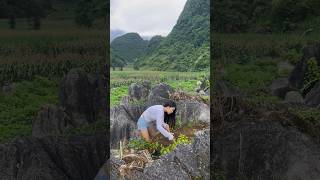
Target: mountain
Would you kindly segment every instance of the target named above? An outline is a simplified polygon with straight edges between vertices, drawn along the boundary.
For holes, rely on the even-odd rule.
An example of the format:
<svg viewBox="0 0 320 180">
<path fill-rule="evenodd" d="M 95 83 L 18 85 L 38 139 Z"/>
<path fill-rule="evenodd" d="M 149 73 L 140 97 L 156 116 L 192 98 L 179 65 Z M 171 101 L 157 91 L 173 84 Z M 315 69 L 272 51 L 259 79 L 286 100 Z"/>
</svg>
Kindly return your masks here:
<svg viewBox="0 0 320 180">
<path fill-rule="evenodd" d="M 112 53 L 114 53 L 121 58 L 127 63 L 133 63 L 135 59 L 140 57 L 144 55 L 148 42 L 147 40 L 143 40 L 139 34 L 137 33 L 128 33 L 126 34 L 116 38 L 111 42 L 110 46 L 112 50 Z M 111 57 L 113 57 L 112 54 Z"/>
<path fill-rule="evenodd" d="M 125 34 L 127 32 L 120 30 L 111 30 L 110 33 L 110 42 L 111 42 L 116 38 Z"/>
<path fill-rule="evenodd" d="M 146 48 L 146 55 L 149 55 L 156 51 L 158 49 L 161 42 L 161 41 L 165 38 L 159 35 L 155 35 L 157 36 L 154 36 L 150 39 Z"/>
<path fill-rule="evenodd" d="M 156 50 L 143 58 L 140 58 L 138 62 L 140 66 L 146 66 L 156 70 L 176 70 L 181 71 L 209 69 L 209 59 L 210 55 L 209 51 L 210 31 L 210 0 L 188 0 L 176 24 L 173 29 L 166 38 L 163 39 Z"/>
</svg>

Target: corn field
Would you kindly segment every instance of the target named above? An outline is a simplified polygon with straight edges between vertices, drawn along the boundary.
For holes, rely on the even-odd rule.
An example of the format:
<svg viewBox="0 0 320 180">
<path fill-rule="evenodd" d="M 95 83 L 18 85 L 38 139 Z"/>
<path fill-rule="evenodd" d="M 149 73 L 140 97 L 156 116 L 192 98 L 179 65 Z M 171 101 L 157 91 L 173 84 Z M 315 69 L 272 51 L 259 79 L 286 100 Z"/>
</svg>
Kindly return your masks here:
<svg viewBox="0 0 320 180">
<path fill-rule="evenodd" d="M 101 31 L 95 33 L 83 31 L 76 31 L 73 33 L 68 31 L 64 33 L 60 31 L 48 32 L 32 32 L 25 31 L 9 32 L 9 31 L 4 34 L 0 35 L 0 86 L 6 82 L 14 82 L 26 80 L 32 80 L 35 76 L 52 77 L 61 77 L 69 71 L 70 69 L 78 67 L 82 68 L 87 72 L 91 72 L 95 73 L 100 71 L 102 63 L 106 61 L 106 39 Z"/>
</svg>

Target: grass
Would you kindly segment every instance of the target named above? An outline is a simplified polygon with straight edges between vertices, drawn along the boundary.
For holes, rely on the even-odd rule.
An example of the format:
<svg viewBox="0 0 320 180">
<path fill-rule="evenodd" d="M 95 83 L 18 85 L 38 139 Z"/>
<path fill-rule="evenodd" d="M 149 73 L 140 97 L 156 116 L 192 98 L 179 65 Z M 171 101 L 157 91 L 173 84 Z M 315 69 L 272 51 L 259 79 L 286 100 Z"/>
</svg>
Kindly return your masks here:
<svg viewBox="0 0 320 180">
<path fill-rule="evenodd" d="M 0 91 L 0 141 L 3 142 L 9 141 L 13 138 L 21 136 L 27 136 L 31 135 L 32 129 L 32 122 L 40 109 L 40 107 L 46 104 L 58 104 L 58 86 L 63 75 L 71 68 L 78 67 L 82 67 L 87 71 L 95 71 L 97 63 L 101 61 L 105 56 L 105 48 L 107 41 L 107 35 L 103 29 L 92 29 L 80 28 L 76 26 L 72 17 L 60 19 L 53 15 L 46 19 L 42 20 L 42 25 L 40 30 L 29 30 L 25 19 L 17 19 L 17 26 L 15 30 L 8 29 L 7 19 L 0 19 L 0 87 L 5 80 L 15 84 L 14 92 L 11 94 L 4 94 Z M 89 133 L 106 126 L 99 122 L 94 124 L 73 129 L 68 132 L 70 134 Z"/>
<path fill-rule="evenodd" d="M 50 80 L 47 78 L 40 77 L 36 77 L 35 81 L 26 81 L 20 82 L 15 84 L 14 91 L 10 94 L 6 94 L 0 93 L 0 141 L 9 140 L 17 136 L 22 136 L 31 135 L 32 123 L 33 120 L 36 116 L 42 105 L 47 104 L 56 104 L 58 101 L 58 80 Z"/>
<path fill-rule="evenodd" d="M 249 93 L 258 93 L 259 90 L 265 89 L 269 86 L 276 77 L 278 77 L 276 64 L 268 63 L 261 64 L 257 63 L 258 61 L 252 63 L 243 65 L 239 64 L 231 64 L 225 67 L 225 69 L 226 73 L 223 75 L 222 79 L 230 82 L 237 87 Z"/>
<path fill-rule="evenodd" d="M 114 106 L 120 103 L 122 98 L 123 97 L 128 94 L 128 88 L 127 86 L 123 86 L 121 87 L 111 88 L 110 93 L 110 102 L 111 106 Z"/>
<path fill-rule="evenodd" d="M 291 109 L 292 112 L 298 116 L 301 120 L 306 121 L 313 124 L 317 124 L 320 125 L 320 109 L 316 108 L 307 108 L 305 109 Z"/>
<path fill-rule="evenodd" d="M 137 82 L 141 82 L 146 80 L 150 81 L 153 86 L 161 82 L 165 83 L 171 86 L 175 89 L 179 89 L 187 92 L 194 95 L 197 85 L 197 81 L 202 79 L 202 77 L 209 74 L 209 72 L 175 72 L 159 71 L 141 70 L 137 71 L 130 68 L 124 68 L 124 71 L 111 71 L 111 82 L 110 80 L 111 87 L 110 102 L 111 106 L 118 105 L 121 101 L 122 97 L 128 94 L 128 88 L 131 83 Z"/>
</svg>

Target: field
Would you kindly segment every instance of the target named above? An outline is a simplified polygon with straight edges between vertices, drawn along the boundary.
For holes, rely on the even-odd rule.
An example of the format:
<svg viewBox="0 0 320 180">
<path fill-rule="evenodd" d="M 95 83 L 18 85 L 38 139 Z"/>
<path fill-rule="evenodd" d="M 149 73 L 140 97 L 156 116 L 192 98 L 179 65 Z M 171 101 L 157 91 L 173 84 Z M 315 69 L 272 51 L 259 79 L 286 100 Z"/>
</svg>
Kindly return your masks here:
<svg viewBox="0 0 320 180">
<path fill-rule="evenodd" d="M 291 64 L 292 67 L 302 58 L 302 48 L 308 44 L 318 40 L 320 40 L 320 35 L 316 32 L 312 32 L 303 36 L 301 33 L 273 34 L 256 34 L 252 33 L 240 34 L 226 34 L 216 33 L 215 38 L 213 41 L 213 56 L 215 63 L 214 69 L 219 75 L 215 77 L 218 78 L 223 79 L 230 82 L 248 94 L 256 96 L 267 96 L 267 91 L 273 80 L 279 77 L 286 77 L 291 72 L 279 68 L 279 63 L 284 62 Z M 275 99 L 272 96 L 271 99 Z"/>
<path fill-rule="evenodd" d="M 284 100 L 270 94 L 270 86 L 276 78 L 289 76 L 290 71 L 301 58 L 303 54 L 301 49 L 310 43 L 319 42 L 320 40 L 320 36 L 318 32 L 313 32 L 303 37 L 301 33 L 281 34 L 254 34 L 250 33 L 246 34 L 216 34 L 214 41 L 214 61 L 216 62 L 212 70 L 216 72 L 215 78 L 224 80 L 232 84 L 245 94 L 254 104 L 266 103 L 275 105 L 279 103 L 283 103 Z M 291 112 L 301 118 L 301 122 L 297 122 L 306 128 L 308 133 L 318 137 L 320 131 L 316 130 L 320 123 L 319 118 L 320 110 L 316 108 L 307 108 L 296 107 L 290 109 Z M 278 65 L 281 63 L 287 63 L 290 68 L 284 68 Z M 317 70 L 317 72 L 320 72 L 319 64 Z M 303 88 L 298 90 L 302 91 Z"/>
<path fill-rule="evenodd" d="M 156 71 L 150 71 L 146 70 L 140 71 L 136 71 L 131 68 L 126 68 L 122 71 L 114 70 L 116 71 L 111 71 L 111 78 L 110 83 L 111 87 L 110 92 L 110 102 L 112 107 L 120 103 L 122 97 L 128 94 L 128 88 L 131 83 L 147 80 L 151 82 L 152 86 L 157 84 L 163 82 L 172 86 L 175 90 L 180 89 L 189 93 L 190 94 L 194 94 L 197 86 L 197 81 L 201 80 L 204 76 L 208 76 L 210 72 L 178 72 Z"/>
<path fill-rule="evenodd" d="M 87 72 L 98 72 L 102 70 L 102 65 L 105 61 L 106 43 L 108 43 L 106 34 L 103 30 L 82 28 L 77 27 L 72 19 L 42 20 L 42 28 L 39 30 L 29 30 L 27 26 L 26 20 L 20 18 L 17 22 L 17 29 L 11 31 L 7 27 L 7 20 L 0 19 L 0 117 L 0 142 L 6 142 L 18 136 L 26 136 L 31 135 L 32 122 L 40 108 L 46 104 L 58 104 L 58 88 L 62 77 L 72 68 L 79 67 L 83 68 Z M 13 89 L 11 93 L 2 92 L 2 85 L 9 84 L 13 85 Z M 76 134 L 79 130 L 75 129 Z"/>
</svg>

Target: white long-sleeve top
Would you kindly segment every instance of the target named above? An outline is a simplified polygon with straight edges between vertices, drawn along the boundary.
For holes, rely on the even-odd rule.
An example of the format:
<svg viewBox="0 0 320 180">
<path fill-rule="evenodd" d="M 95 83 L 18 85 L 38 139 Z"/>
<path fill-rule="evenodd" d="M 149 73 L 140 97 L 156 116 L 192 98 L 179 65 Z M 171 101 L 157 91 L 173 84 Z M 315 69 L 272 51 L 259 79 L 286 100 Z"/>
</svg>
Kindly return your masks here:
<svg viewBox="0 0 320 180">
<path fill-rule="evenodd" d="M 170 140 L 174 139 L 173 138 L 173 135 L 166 130 L 163 126 L 165 124 L 164 121 L 164 110 L 162 105 L 154 105 L 152 106 L 151 106 L 144 111 L 141 116 L 144 118 L 147 123 L 151 122 L 152 121 L 156 121 L 156 126 L 158 130 L 163 135 L 169 139 Z"/>
</svg>

